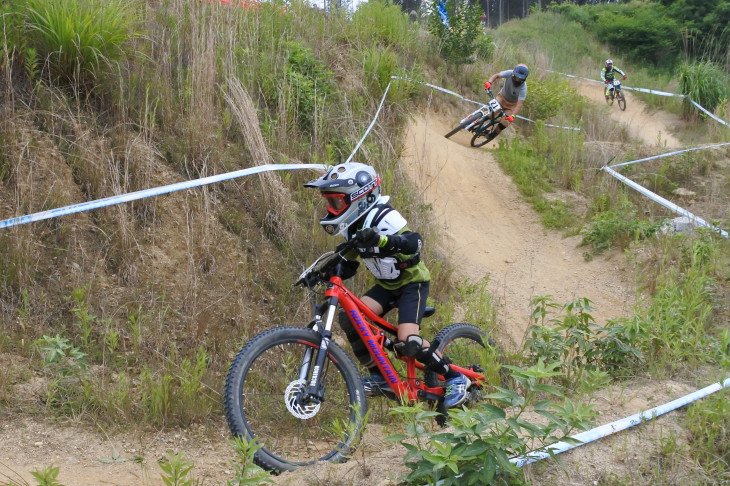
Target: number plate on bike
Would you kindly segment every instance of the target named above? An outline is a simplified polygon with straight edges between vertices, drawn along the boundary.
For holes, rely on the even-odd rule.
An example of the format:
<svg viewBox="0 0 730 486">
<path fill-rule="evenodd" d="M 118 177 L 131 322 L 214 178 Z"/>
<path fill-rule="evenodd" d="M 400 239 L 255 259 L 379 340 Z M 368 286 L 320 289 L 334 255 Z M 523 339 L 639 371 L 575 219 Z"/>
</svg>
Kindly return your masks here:
<svg viewBox="0 0 730 486">
<path fill-rule="evenodd" d="M 499 112 L 501 110 L 501 106 L 497 100 L 493 99 L 489 101 L 488 105 L 491 111 L 495 112 Z"/>
</svg>

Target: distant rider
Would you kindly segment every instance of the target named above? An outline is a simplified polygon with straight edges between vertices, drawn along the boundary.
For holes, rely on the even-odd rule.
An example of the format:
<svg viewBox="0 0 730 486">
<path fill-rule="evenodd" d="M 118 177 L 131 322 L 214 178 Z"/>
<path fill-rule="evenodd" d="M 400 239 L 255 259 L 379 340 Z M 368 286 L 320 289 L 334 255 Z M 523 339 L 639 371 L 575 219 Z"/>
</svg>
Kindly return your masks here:
<svg viewBox="0 0 730 486">
<path fill-rule="evenodd" d="M 527 94 L 527 85 L 525 82 L 529 74 L 529 68 L 524 64 L 517 64 L 514 69 L 502 71 L 494 74 L 484 84 L 485 89 L 489 90 L 494 82 L 499 78 L 504 78 L 505 82 L 502 88 L 495 97 L 502 107 L 507 116 L 502 118 L 496 127 L 494 133 L 489 138 L 489 142 L 493 139 L 512 122 L 514 118 L 521 110 Z"/>
<path fill-rule="evenodd" d="M 605 86 L 605 98 L 608 102 L 610 98 L 610 90 L 615 77 L 615 73 L 622 75 L 624 80 L 627 78 L 626 74 L 621 70 L 613 65 L 613 61 L 611 59 L 607 59 L 604 67 L 601 72 L 601 78 L 604 82 Z"/>
<path fill-rule="evenodd" d="M 356 249 L 345 255 L 348 272 L 343 278 L 349 278 L 354 274 L 359 263 L 353 260 L 359 256 L 375 278 L 375 285 L 361 297 L 361 302 L 381 316 L 394 308 L 398 308 L 398 325 L 395 349 L 400 355 L 415 358 L 428 369 L 442 375 L 446 380 L 444 404 L 447 408 L 459 406 L 466 400 L 470 379 L 451 368 L 447 359 L 439 355 L 429 342 L 420 337 L 420 324 L 424 314 L 429 290 L 430 272 L 420 257 L 423 243 L 420 234 L 409 229 L 405 218 L 389 204 L 389 197 L 381 195 L 381 178 L 372 167 L 358 162 L 347 162 L 330 168 L 325 174 L 304 186 L 319 189 L 327 204 L 327 213 L 319 222 L 328 235 L 342 235 L 347 241 L 356 241 Z M 369 395 L 394 397 L 393 391 L 375 363 L 344 310 L 338 319 L 360 363 L 369 369 L 370 377 L 363 377 L 363 386 Z"/>
</svg>

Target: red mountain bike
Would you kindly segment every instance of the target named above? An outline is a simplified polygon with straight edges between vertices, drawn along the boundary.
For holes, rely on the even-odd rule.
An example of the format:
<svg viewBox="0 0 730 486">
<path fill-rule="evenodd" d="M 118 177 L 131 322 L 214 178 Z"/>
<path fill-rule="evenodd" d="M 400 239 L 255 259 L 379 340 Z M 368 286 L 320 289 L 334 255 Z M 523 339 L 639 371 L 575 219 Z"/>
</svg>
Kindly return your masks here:
<svg viewBox="0 0 730 486">
<path fill-rule="evenodd" d="M 397 335 L 397 327 L 375 314 L 342 283 L 344 254 L 355 246 L 347 241 L 321 256 L 303 272 L 295 285 L 305 285 L 309 291 L 314 317 L 307 327 L 278 327 L 262 332 L 248 341 L 233 360 L 226 379 L 224 404 L 228 425 L 233 435 L 256 441 L 260 447 L 254 457 L 255 463 L 270 471 L 290 470 L 319 461 L 343 462 L 348 459 L 363 431 L 367 405 L 360 372 L 353 360 L 332 338 L 332 327 L 340 307 L 345 311 L 394 393 L 392 398 L 401 403 L 429 401 L 440 411 L 443 425 L 446 411 L 443 405 L 444 377 L 424 369 L 415 359 L 395 355 L 393 338 Z M 431 344 L 450 359 L 453 368 L 465 374 L 472 383 L 466 404 L 482 400 L 485 383 L 484 370 L 478 365 L 494 355 L 494 344 L 478 327 L 465 323 L 448 325 L 436 335 Z M 323 303 L 319 304 L 314 289 L 320 283 L 326 284 Z M 426 315 L 432 315 L 434 310 L 430 307 Z"/>
</svg>

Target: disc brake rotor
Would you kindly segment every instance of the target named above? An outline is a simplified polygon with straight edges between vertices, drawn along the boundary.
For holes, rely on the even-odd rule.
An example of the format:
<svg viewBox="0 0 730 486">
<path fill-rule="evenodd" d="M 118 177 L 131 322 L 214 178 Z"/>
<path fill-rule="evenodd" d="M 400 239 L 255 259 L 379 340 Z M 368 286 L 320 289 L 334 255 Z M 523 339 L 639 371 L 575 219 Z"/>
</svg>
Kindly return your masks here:
<svg viewBox="0 0 730 486">
<path fill-rule="evenodd" d="M 318 402 L 302 403 L 300 399 L 301 395 L 306 389 L 307 384 L 306 380 L 299 379 L 291 382 L 287 387 L 285 391 L 285 400 L 288 411 L 294 416 L 300 419 L 309 419 L 314 417 L 318 412 L 320 408 L 320 403 Z"/>
</svg>

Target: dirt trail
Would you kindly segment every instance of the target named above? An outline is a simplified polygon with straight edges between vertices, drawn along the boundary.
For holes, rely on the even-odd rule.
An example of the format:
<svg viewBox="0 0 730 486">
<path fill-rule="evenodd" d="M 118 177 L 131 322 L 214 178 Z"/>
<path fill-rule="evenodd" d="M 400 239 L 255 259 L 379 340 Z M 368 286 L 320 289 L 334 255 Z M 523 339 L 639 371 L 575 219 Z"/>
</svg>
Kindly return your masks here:
<svg viewBox="0 0 730 486">
<path fill-rule="evenodd" d="M 512 341 L 519 343 L 528 324 L 531 298 L 538 295 L 551 295 L 554 302 L 561 304 L 582 297 L 590 299 L 596 309 L 593 314 L 598 322 L 627 315 L 633 302 L 633 282 L 624 270 L 621 258 L 599 257 L 587 263 L 583 257 L 584 249 L 579 247 L 580 237 L 563 238 L 558 232 L 545 230 L 538 216 L 521 197 L 510 178 L 503 173 L 488 150 L 470 148 L 470 135 L 462 131 L 447 140 L 442 136 L 449 131 L 454 121 L 428 112 L 424 117 L 417 117 L 408 129 L 404 162 L 417 188 L 422 188 L 425 201 L 433 205 L 435 219 L 445 237 L 441 243 L 443 254 L 452 255 L 451 262 L 462 276 L 474 281 L 487 277 L 489 291 L 498 304 L 500 323 Z"/>
<path fill-rule="evenodd" d="M 611 106 L 609 112 L 612 119 L 626 126 L 632 137 L 640 141 L 647 146 L 659 146 L 669 148 L 678 148 L 682 146 L 677 138 L 672 135 L 672 128 L 683 123 L 679 116 L 663 111 L 649 109 L 647 105 L 637 98 L 631 90 L 625 88 L 624 93 L 626 100 L 626 111 L 621 111 L 616 102 Z M 599 104 L 605 103 L 602 83 L 573 78 L 571 83 L 581 95 Z M 630 86 L 627 80 L 625 86 Z"/>
</svg>

